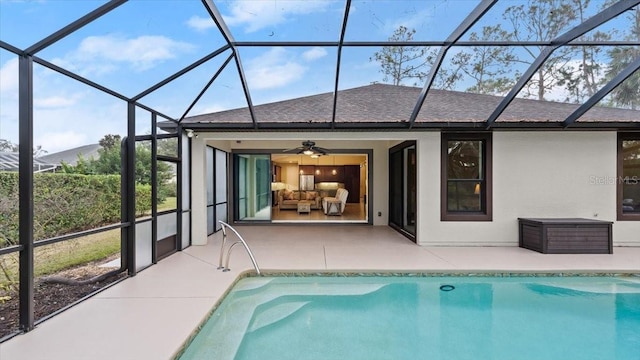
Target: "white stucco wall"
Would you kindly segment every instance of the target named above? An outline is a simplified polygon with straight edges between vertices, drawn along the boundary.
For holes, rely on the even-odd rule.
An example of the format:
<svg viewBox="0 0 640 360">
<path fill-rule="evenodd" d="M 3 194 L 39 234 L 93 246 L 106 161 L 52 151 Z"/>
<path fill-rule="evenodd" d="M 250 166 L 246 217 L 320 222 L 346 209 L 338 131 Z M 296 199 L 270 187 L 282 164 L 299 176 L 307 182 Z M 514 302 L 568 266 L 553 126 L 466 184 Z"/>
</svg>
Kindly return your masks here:
<svg viewBox="0 0 640 360">
<path fill-rule="evenodd" d="M 418 210 L 418 242 L 423 245 L 518 245 L 518 217 L 577 217 L 614 221 L 613 230 L 614 245 L 640 245 L 640 222 L 616 222 L 616 181 L 599 181 L 598 179 L 616 179 L 616 132 L 577 132 L 565 131 L 560 132 L 494 132 L 493 137 L 493 222 L 440 222 L 440 133 L 430 133 L 418 142 L 419 165 L 418 174 L 419 189 Z"/>
<path fill-rule="evenodd" d="M 206 205 L 204 201 L 204 141 L 222 150 L 288 148 L 298 146 L 302 138 L 311 138 L 323 147 L 341 149 L 374 149 L 372 166 L 374 179 L 370 190 L 373 207 L 372 219 L 375 226 L 386 226 L 388 222 L 388 151 L 390 147 L 405 140 L 417 140 L 418 168 L 417 210 L 418 224 L 416 231 L 418 243 L 422 245 L 453 246 L 518 246 L 518 217 L 580 217 L 614 221 L 613 232 L 615 246 L 640 246 L 640 222 L 628 221 L 616 221 L 616 181 L 601 183 L 600 179 L 616 179 L 616 132 L 585 132 L 569 131 L 547 132 L 521 131 L 516 132 L 498 131 L 493 133 L 493 222 L 440 222 L 440 132 L 386 132 L 310 133 L 302 136 L 298 133 L 232 133 L 202 134 L 194 141 L 192 194 L 194 203 L 193 244 L 206 242 Z"/>
<path fill-rule="evenodd" d="M 207 241 L 206 201 L 206 169 L 205 142 L 200 138 L 193 137 L 191 143 L 192 148 L 191 157 L 191 164 L 192 168 L 191 173 L 191 191 L 192 205 L 191 220 L 192 238 L 191 236 L 192 245 L 205 245 Z"/>
</svg>

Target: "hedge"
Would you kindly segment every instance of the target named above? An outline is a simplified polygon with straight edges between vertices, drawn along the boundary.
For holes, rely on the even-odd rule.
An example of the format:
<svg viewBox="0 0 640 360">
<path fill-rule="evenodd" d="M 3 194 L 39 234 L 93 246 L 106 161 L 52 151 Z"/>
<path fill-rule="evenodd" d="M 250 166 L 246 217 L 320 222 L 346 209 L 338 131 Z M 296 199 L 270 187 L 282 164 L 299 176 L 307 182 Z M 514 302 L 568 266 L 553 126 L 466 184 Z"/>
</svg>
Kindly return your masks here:
<svg viewBox="0 0 640 360">
<path fill-rule="evenodd" d="M 34 203 L 34 239 L 39 240 L 61 235 L 90 229 L 110 224 L 119 223 L 121 219 L 120 186 L 120 175 L 88 175 L 49 173 L 34 174 L 34 185 L 33 189 Z M 18 243 L 18 174 L 10 172 L 0 172 L 0 247 Z M 150 211 L 151 206 L 151 185 L 137 185 L 136 190 L 136 210 L 141 213 Z"/>
</svg>

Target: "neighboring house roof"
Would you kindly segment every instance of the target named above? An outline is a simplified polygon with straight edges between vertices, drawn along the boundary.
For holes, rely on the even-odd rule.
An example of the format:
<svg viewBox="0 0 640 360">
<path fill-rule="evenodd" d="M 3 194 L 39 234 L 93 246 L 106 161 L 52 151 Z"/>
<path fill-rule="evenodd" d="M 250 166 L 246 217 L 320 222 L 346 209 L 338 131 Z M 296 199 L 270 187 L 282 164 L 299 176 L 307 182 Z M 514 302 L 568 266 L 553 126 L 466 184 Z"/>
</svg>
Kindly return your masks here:
<svg viewBox="0 0 640 360">
<path fill-rule="evenodd" d="M 407 123 L 423 88 L 380 84 L 371 85 L 339 91 L 337 95 L 336 116 L 336 124 L 379 123 Z M 451 123 L 470 124 L 485 122 L 504 97 L 497 96 L 431 89 L 416 119 L 416 123 L 421 125 Z M 330 123 L 332 119 L 333 92 L 254 106 L 254 113 L 258 124 L 297 124 Z M 516 98 L 497 120 L 497 124 L 504 123 L 533 124 L 562 122 L 580 106 L 574 104 Z M 183 120 L 183 126 L 197 128 L 214 128 L 218 125 L 231 124 L 251 124 L 252 120 L 248 108 L 236 109 L 188 117 Z M 602 107 L 593 107 L 580 118 L 578 122 L 604 123 L 609 122 L 640 122 L 640 111 L 625 109 Z"/>
<path fill-rule="evenodd" d="M 9 152 L 0 152 L 0 171 L 6 171 L 17 172 L 19 169 L 19 153 Z M 44 172 L 56 169 L 56 164 L 53 164 L 39 158 L 33 158 L 33 172 Z"/>
<path fill-rule="evenodd" d="M 99 154 L 98 150 L 102 147 L 98 144 L 90 144 L 50 154 L 44 155 L 38 158 L 42 161 L 58 165 L 62 164 L 62 162 L 73 166 L 77 165 L 78 157 L 80 155 L 85 159 L 95 158 L 99 158 Z"/>
</svg>

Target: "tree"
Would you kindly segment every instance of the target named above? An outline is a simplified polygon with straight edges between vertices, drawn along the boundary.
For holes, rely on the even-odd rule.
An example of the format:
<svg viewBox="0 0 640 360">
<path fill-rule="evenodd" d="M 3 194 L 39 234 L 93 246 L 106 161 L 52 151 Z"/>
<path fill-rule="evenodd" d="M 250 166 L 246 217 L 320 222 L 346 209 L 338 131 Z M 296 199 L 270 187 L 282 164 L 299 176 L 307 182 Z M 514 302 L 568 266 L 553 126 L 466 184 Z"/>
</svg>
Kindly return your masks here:
<svg viewBox="0 0 640 360">
<path fill-rule="evenodd" d="M 15 144 L 8 140 L 4 139 L 0 139 L 0 151 L 11 152 L 15 152 L 15 153 L 19 152 L 19 145 Z M 33 150 L 33 154 L 35 158 L 42 155 L 48 153 L 47 151 L 43 149 L 41 145 L 37 145 Z"/>
<path fill-rule="evenodd" d="M 552 40 L 569 27 L 576 18 L 576 12 L 575 4 L 564 0 L 528 0 L 526 4 L 508 7 L 502 16 L 510 22 L 512 29 L 511 37 L 517 41 L 548 41 Z M 528 82 L 523 90 L 526 97 L 534 97 L 540 100 L 545 100 L 545 92 L 555 87 L 560 76 L 557 69 L 564 67 L 571 59 L 571 49 L 564 47 L 560 47 L 553 52 Z M 535 47 L 524 47 L 525 54 L 529 55 L 529 59 L 520 57 L 516 61 L 531 65 L 540 53 L 544 50 L 545 46 L 535 46 Z M 534 51 L 536 47 L 538 51 Z"/>
<path fill-rule="evenodd" d="M 381 66 L 380 72 L 384 74 L 383 82 L 391 81 L 394 85 L 399 85 L 406 79 L 415 79 L 422 80 L 428 75 L 423 69 L 429 64 L 428 57 L 429 47 L 409 46 L 384 46 L 380 52 L 375 52 L 370 61 L 377 61 Z M 404 26 L 400 26 L 388 39 L 389 41 L 400 42 L 407 42 L 412 41 L 415 33 L 415 29 L 410 30 Z"/>
<path fill-rule="evenodd" d="M 621 107 L 627 107 L 635 110 L 640 107 L 640 73 L 636 72 L 619 85 L 611 94 L 611 105 Z M 603 80 L 603 84 L 608 82 L 640 56 L 640 46 L 628 47 L 617 46 L 608 51 L 611 60 L 607 67 Z M 631 22 L 631 24 L 623 38 L 629 41 L 640 41 L 640 7 L 637 7 L 626 14 Z"/>
<path fill-rule="evenodd" d="M 558 86 L 564 86 L 568 94 L 564 100 L 568 102 L 582 103 L 597 92 L 599 80 L 602 76 L 602 64 L 599 59 L 603 52 L 602 47 L 592 46 L 581 46 L 576 48 L 577 61 L 568 64 L 559 70 Z M 585 12 L 590 4 L 590 0 L 572 0 L 575 9 L 580 22 L 586 21 Z M 579 38 L 583 41 L 603 41 L 610 40 L 610 34 L 599 31 L 597 31 L 592 34 L 588 33 Z"/>
<path fill-rule="evenodd" d="M 390 82 L 395 85 L 402 85 L 406 80 L 411 79 L 417 80 L 412 85 L 416 86 L 418 81 L 423 81 L 428 75 L 427 69 L 433 65 L 437 56 L 437 51 L 424 46 L 396 46 L 391 45 L 383 47 L 381 51 L 375 53 L 369 60 L 378 62 L 381 67 L 380 72 L 384 74 L 383 81 Z M 456 82 L 461 78 L 459 71 L 443 68 L 441 68 L 438 73 L 434 81 L 434 86 L 439 88 L 450 89 L 454 87 Z M 406 26 L 401 26 L 387 39 L 392 42 L 411 42 L 415 33 L 415 29 L 409 30 Z"/>
<path fill-rule="evenodd" d="M 453 57 L 452 62 L 460 67 L 461 71 L 474 80 L 474 84 L 465 90 L 474 93 L 498 95 L 506 93 L 512 87 L 515 82 L 514 77 L 508 75 L 511 71 L 511 65 L 515 61 L 515 57 L 511 48 L 498 46 L 491 47 L 485 46 L 472 46 L 458 53 Z M 510 34 L 506 31 L 502 29 L 500 25 L 494 26 L 484 26 L 480 35 L 472 31 L 469 37 L 469 41 L 487 41 L 510 40 Z M 520 76 L 516 71 L 515 76 Z"/>
<path fill-rule="evenodd" d="M 105 149 L 110 149 L 120 145 L 121 141 L 121 136 L 119 135 L 107 134 L 99 141 L 99 145 Z"/>
<path fill-rule="evenodd" d="M 564 100 L 565 102 L 581 103 L 596 93 L 598 89 L 598 85 L 603 74 L 603 65 L 599 59 L 603 48 L 591 46 L 581 46 L 578 50 L 578 59 L 572 62 L 567 64 L 562 68 L 558 69 L 557 85 L 565 88 L 567 95 Z M 581 38 L 585 41 L 609 40 L 610 35 L 602 32 L 596 32 L 591 36 Z"/>
<path fill-rule="evenodd" d="M 0 151 L 9 152 L 18 152 L 19 150 L 18 145 L 16 144 L 14 144 L 8 140 L 4 139 L 0 139 Z"/>
<path fill-rule="evenodd" d="M 120 135 L 107 134 L 98 143 L 103 147 L 98 150 L 99 156 L 97 159 L 94 158 L 86 159 L 79 154 L 76 166 L 63 163 L 61 171 L 65 173 L 72 173 L 88 175 L 108 175 L 121 173 L 121 164 Z M 151 174 L 152 162 L 151 149 L 148 143 L 142 142 L 137 142 L 135 150 L 136 157 L 135 172 L 135 182 L 138 184 L 147 185 L 151 185 Z M 173 176 L 173 172 L 170 165 L 165 162 L 157 162 L 157 175 L 159 187 L 160 198 L 164 199 L 164 185 L 168 183 Z"/>
</svg>

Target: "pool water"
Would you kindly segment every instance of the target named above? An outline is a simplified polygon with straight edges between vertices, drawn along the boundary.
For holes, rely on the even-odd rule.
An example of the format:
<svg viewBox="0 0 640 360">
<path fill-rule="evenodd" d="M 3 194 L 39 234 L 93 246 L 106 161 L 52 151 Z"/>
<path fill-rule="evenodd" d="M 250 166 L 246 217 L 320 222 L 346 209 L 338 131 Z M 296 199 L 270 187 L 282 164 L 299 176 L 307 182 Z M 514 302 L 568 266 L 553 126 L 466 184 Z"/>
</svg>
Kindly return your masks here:
<svg viewBox="0 0 640 360">
<path fill-rule="evenodd" d="M 448 359 L 582 359 L 640 359 L 640 277 L 481 277 L 459 276 L 431 277 L 410 276 L 406 277 L 265 277 L 247 278 L 238 282 L 178 359 L 258 359 L 262 360 L 343 359 Z"/>
</svg>

